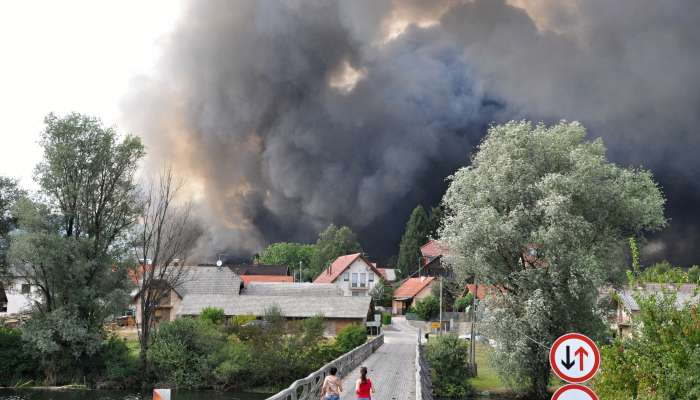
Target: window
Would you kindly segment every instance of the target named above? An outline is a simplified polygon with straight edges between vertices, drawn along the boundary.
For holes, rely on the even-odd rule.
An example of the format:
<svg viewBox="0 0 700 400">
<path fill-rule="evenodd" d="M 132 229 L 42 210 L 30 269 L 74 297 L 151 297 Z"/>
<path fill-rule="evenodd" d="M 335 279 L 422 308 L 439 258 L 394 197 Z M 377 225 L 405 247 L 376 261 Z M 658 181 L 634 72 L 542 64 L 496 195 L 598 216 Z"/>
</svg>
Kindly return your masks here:
<svg viewBox="0 0 700 400">
<path fill-rule="evenodd" d="M 367 283 L 367 274 L 365 273 L 360 273 L 359 284 L 360 282 L 360 287 L 366 287 Z"/>
<path fill-rule="evenodd" d="M 343 281 L 346 282 L 349 280 L 349 272 L 347 271 L 343 273 Z"/>
<path fill-rule="evenodd" d="M 368 275 L 368 283 L 373 283 L 374 281 L 374 274 L 371 272 L 369 272 Z"/>
<path fill-rule="evenodd" d="M 7 303 L 5 302 L 0 302 L 0 312 L 7 312 Z"/>
<path fill-rule="evenodd" d="M 358 273 L 352 273 L 352 278 L 351 287 L 355 288 L 358 287 Z"/>
<path fill-rule="evenodd" d="M 21 294 L 29 294 L 30 292 L 30 285 L 28 284 L 22 284 L 21 287 Z"/>
</svg>

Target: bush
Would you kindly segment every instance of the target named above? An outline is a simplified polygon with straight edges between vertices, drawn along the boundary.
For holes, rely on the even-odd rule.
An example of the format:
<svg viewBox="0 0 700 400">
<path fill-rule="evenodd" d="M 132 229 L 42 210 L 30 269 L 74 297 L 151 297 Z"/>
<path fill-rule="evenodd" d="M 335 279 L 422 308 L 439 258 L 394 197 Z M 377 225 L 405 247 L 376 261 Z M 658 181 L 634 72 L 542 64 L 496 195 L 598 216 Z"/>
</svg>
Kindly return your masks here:
<svg viewBox="0 0 700 400">
<path fill-rule="evenodd" d="M 439 313 L 439 303 L 438 299 L 431 295 L 422 299 L 417 301 L 415 305 L 415 312 L 418 317 L 423 320 L 428 320 L 435 316 Z"/>
<path fill-rule="evenodd" d="M 137 357 L 132 354 L 125 340 L 111 335 L 103 344 L 97 356 L 101 363 L 103 369 L 102 380 L 117 382 L 119 385 L 132 384 L 137 378 L 139 367 L 139 361 Z"/>
<path fill-rule="evenodd" d="M 391 325 L 392 315 L 387 313 L 383 314 L 382 315 L 382 325 Z"/>
<path fill-rule="evenodd" d="M 209 361 L 209 353 L 222 346 L 222 336 L 215 326 L 207 322 L 197 319 L 184 318 L 170 322 L 164 323 L 153 336 L 151 345 L 148 351 L 148 356 L 153 366 L 154 373 L 159 380 L 183 388 L 193 388 L 204 387 L 211 382 L 213 368 Z"/>
<path fill-rule="evenodd" d="M 676 298 L 672 294 L 658 298 L 654 296 L 637 299 L 641 309 L 639 316 L 634 321 L 634 331 L 631 337 L 618 340 L 611 345 L 601 348 L 601 369 L 594 381 L 595 390 L 603 399 L 632 399 L 646 400 L 667 399 L 688 400 L 700 398 L 700 328 L 700 307 L 687 305 L 681 310 L 676 309 Z"/>
<path fill-rule="evenodd" d="M 469 355 L 469 346 L 465 341 L 461 340 L 455 335 L 442 335 L 428 342 L 426 356 L 431 368 L 431 373 L 434 392 L 437 398 L 444 399 L 462 399 L 472 394 L 473 390 L 468 381 L 469 375 L 468 363 Z"/>
<path fill-rule="evenodd" d="M 367 335 L 366 328 L 363 326 L 355 324 L 351 324 L 343 328 L 336 336 L 336 346 L 341 353 L 346 353 L 363 344 L 367 341 Z"/>
<path fill-rule="evenodd" d="M 208 321 L 214 324 L 221 324 L 225 321 L 226 317 L 223 309 L 214 307 L 207 307 L 202 310 L 199 318 L 205 321 Z"/>
<path fill-rule="evenodd" d="M 238 388 L 244 386 L 249 379 L 251 371 L 250 367 L 254 359 L 253 353 L 250 348 L 246 343 L 240 341 L 235 335 L 231 335 L 227 339 L 226 343 L 214 352 L 210 358 L 210 362 L 214 367 L 214 375 L 217 382 L 217 386 L 229 388 Z"/>
<path fill-rule="evenodd" d="M 471 306 L 473 302 L 473 295 L 470 293 L 468 293 L 464 296 L 460 297 L 455 301 L 454 306 L 455 311 L 460 312 L 464 312 L 468 306 Z"/>
<path fill-rule="evenodd" d="M 26 350 L 27 345 L 23 342 L 21 333 L 19 330 L 2 327 L 0 326 L 0 366 L 0 386 L 10 386 L 23 379 L 34 376 L 39 368 L 37 362 L 29 355 L 33 352 Z"/>
</svg>

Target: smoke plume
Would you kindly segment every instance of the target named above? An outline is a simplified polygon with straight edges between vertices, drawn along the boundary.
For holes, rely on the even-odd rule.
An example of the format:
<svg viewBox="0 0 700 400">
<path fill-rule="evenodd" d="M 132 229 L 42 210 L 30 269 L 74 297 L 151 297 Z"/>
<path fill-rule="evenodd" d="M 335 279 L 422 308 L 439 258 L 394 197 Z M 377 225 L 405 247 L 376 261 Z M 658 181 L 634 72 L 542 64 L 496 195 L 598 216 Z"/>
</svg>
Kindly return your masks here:
<svg viewBox="0 0 700 400">
<path fill-rule="evenodd" d="M 417 203 L 436 204 L 445 189 L 444 178 L 464 163 L 491 123 L 520 117 L 550 122 L 562 119 L 583 121 L 593 137 L 603 137 L 610 150 L 610 158 L 621 165 L 649 167 L 659 179 L 669 200 L 670 229 L 655 238 L 651 258 L 667 257 L 682 264 L 698 260 L 692 243 L 700 238 L 700 213 L 693 208 L 700 198 L 698 187 L 700 106 L 700 4 L 694 1 L 604 0 L 342 1 L 311 0 L 198 2 L 190 4 L 168 40 L 156 75 L 139 79 L 124 104 L 124 118 L 130 129 L 144 136 L 153 165 L 171 162 L 188 179 L 200 213 L 212 228 L 205 251 L 251 254 L 267 243 L 280 240 L 312 240 L 328 223 L 347 224 L 357 231 L 366 249 L 376 257 L 394 253 L 408 214 Z"/>
</svg>

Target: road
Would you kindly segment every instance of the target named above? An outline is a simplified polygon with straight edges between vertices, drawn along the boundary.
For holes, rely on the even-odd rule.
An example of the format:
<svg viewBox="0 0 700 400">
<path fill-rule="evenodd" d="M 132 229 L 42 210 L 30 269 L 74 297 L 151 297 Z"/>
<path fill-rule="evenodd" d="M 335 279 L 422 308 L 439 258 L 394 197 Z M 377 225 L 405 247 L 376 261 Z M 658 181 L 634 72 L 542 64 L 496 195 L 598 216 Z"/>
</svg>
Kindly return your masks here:
<svg viewBox="0 0 700 400">
<path fill-rule="evenodd" d="M 393 317 L 391 327 L 386 327 L 384 331 L 385 337 L 383 345 L 361 365 L 368 367 L 368 376 L 372 381 L 376 391 L 372 398 L 378 400 L 415 400 L 415 349 L 417 337 L 417 330 L 408 324 L 404 317 Z M 350 400 L 356 398 L 354 387 L 356 381 L 359 377 L 359 366 L 343 379 L 343 387 L 342 400 Z"/>
</svg>

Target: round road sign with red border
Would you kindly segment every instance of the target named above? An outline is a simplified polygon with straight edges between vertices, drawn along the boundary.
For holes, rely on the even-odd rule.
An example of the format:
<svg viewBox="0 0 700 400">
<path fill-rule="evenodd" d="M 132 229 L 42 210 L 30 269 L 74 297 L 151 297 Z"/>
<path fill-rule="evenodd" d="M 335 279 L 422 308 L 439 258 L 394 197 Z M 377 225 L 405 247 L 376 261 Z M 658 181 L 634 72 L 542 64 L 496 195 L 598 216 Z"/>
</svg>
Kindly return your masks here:
<svg viewBox="0 0 700 400">
<path fill-rule="evenodd" d="M 556 340 L 550 350 L 550 365 L 556 375 L 560 378 L 571 383 L 582 383 L 592 378 L 598 370 L 600 365 L 600 352 L 596 345 L 591 339 L 584 335 L 577 333 L 567 333 Z"/>
<path fill-rule="evenodd" d="M 585 386 L 577 384 L 569 384 L 559 388 L 554 394 L 551 400 L 599 400 L 598 396 L 589 388 Z"/>
</svg>

